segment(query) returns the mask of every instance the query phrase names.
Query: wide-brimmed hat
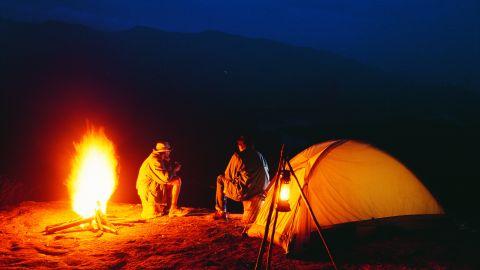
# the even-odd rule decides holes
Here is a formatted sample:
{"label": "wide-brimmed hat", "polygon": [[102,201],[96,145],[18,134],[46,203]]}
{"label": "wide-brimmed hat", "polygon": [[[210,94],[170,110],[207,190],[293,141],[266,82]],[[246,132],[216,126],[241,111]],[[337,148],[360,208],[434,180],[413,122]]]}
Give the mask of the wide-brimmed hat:
{"label": "wide-brimmed hat", "polygon": [[153,149],[153,151],[158,153],[161,152],[168,152],[172,150],[171,146],[170,146],[169,142],[164,141],[160,141],[156,143],[155,149]]}

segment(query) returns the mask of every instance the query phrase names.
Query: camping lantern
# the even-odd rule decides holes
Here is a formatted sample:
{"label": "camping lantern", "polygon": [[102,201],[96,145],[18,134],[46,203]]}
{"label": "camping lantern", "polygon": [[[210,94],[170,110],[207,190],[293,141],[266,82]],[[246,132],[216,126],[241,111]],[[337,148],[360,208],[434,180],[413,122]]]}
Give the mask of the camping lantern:
{"label": "camping lantern", "polygon": [[283,170],[280,175],[280,190],[279,199],[277,205],[277,210],[280,212],[287,212],[291,211],[289,203],[290,193],[290,171],[286,170]]}

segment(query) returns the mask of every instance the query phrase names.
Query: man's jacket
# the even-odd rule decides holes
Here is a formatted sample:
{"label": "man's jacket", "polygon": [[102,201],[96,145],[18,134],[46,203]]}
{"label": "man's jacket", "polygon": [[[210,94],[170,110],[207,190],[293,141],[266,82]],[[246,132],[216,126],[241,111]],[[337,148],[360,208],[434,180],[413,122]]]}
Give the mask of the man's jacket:
{"label": "man's jacket", "polygon": [[137,179],[136,186],[138,192],[144,192],[149,189],[151,192],[155,192],[154,189],[158,188],[158,185],[163,185],[167,183],[170,179],[172,175],[171,171],[167,169],[164,163],[159,161],[153,156],[152,152],[141,165]]}
{"label": "man's jacket", "polygon": [[229,162],[225,171],[225,177],[231,181],[239,187],[239,191],[243,200],[247,200],[252,197],[263,192],[269,181],[268,166],[261,153],[253,149],[247,149],[242,152],[237,152],[233,154]]}

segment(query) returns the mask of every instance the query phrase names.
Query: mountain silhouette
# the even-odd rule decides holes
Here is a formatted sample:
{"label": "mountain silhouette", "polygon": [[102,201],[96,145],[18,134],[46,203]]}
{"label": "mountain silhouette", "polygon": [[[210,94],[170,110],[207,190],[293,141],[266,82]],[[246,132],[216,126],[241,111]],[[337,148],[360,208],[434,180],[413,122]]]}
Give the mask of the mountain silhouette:
{"label": "mountain silhouette", "polygon": [[476,168],[476,154],[480,148],[476,139],[480,134],[480,100],[477,94],[457,86],[420,84],[404,79],[401,74],[390,75],[357,61],[324,51],[288,45],[264,39],[254,39],[212,31],[196,33],[173,33],[145,27],[113,32],[95,30],[84,26],[59,22],[25,23],[0,20],[0,29],[1,149],[0,174],[17,179],[36,189],[36,199],[54,199],[67,197],[63,182],[68,174],[73,149],[72,142],[79,139],[84,131],[86,118],[94,124],[103,126],[118,148],[121,184],[113,198],[122,201],[137,201],[134,185],[139,166],[157,139],[169,139],[175,147],[174,156],[183,163],[185,182],[181,200],[189,205],[208,206],[214,193],[209,187],[223,169],[233,149],[233,140],[241,133],[250,133],[256,138],[258,148],[266,155],[273,172],[281,142],[286,144],[290,156],[314,143],[335,138],[354,138],[374,144],[390,153],[408,166],[427,184],[447,210],[451,209],[459,215],[469,216],[462,206],[474,189],[469,188],[480,176]]}

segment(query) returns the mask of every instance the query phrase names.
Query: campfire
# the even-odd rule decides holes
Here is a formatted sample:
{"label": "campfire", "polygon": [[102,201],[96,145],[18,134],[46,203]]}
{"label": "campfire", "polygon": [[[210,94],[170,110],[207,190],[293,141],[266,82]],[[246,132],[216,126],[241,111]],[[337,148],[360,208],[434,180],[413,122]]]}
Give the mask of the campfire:
{"label": "campfire", "polygon": [[115,221],[110,222],[107,218],[107,207],[108,201],[117,186],[117,162],[114,145],[106,136],[103,129],[96,129],[92,127],[86,133],[80,143],[74,143],[76,153],[72,163],[72,169],[68,181],[68,185],[71,198],[72,208],[81,218],[70,221],[52,225],[46,227],[44,233],[50,234],[78,226],[83,230],[106,232],[117,234],[118,231],[115,225],[127,225],[134,222],[140,222],[140,220],[134,221],[127,221],[112,217]]}

